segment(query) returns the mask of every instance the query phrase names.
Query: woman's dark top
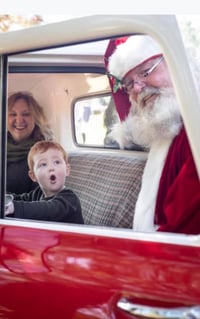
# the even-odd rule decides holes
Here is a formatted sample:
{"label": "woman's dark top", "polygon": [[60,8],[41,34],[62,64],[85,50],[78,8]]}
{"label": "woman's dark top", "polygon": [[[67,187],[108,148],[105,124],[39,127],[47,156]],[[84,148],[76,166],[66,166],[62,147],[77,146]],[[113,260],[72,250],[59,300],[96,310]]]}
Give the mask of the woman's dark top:
{"label": "woman's dark top", "polygon": [[43,193],[39,186],[36,189],[28,193],[25,193],[20,195],[14,194],[14,214],[7,216],[9,217],[22,218],[27,219],[38,220],[51,221],[71,223],[80,224],[84,224],[80,202],[77,196],[74,192],[70,190],[65,188],[61,191],[55,195],[50,197],[44,197]]}
{"label": "woman's dark top", "polygon": [[28,171],[27,158],[26,158],[16,162],[7,162],[7,183],[6,188],[8,193],[9,192],[19,194],[26,192],[28,192],[34,189],[35,189],[38,184],[30,179],[28,175]]}
{"label": "woman's dark top", "polygon": [[[22,143],[16,144],[12,137],[10,133],[8,133],[7,142],[7,177],[6,192],[20,194],[25,192],[29,192],[37,187],[38,185],[37,183],[32,181],[28,175],[28,171],[27,156],[29,151],[31,147],[38,139],[33,138],[32,136],[28,139]],[[39,139],[44,139],[43,137]]]}

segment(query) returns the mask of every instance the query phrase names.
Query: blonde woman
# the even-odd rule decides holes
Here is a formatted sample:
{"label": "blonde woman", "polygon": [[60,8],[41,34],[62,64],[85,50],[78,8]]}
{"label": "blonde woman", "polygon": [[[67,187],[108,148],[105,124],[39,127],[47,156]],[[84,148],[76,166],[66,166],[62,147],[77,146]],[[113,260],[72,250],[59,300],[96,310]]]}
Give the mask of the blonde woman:
{"label": "blonde woman", "polygon": [[53,134],[46,117],[43,109],[32,95],[30,92],[15,92],[8,97],[8,109],[7,128],[8,132],[7,137],[7,187],[6,191],[18,194],[31,191],[38,185],[29,178],[28,174],[27,155],[32,145],[36,142],[42,140],[53,140]]}

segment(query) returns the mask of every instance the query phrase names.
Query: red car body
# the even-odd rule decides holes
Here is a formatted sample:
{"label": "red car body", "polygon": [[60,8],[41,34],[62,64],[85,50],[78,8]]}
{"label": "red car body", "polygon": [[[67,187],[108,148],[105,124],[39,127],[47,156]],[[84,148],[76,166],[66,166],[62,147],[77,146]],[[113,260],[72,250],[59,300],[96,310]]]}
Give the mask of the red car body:
{"label": "red car body", "polygon": [[1,264],[0,268],[1,282],[1,318],[8,318],[123,318],[129,318],[127,313],[121,310],[116,305],[122,297],[135,304],[168,308],[181,307],[191,307],[200,303],[200,296],[199,292],[200,278],[199,270],[200,264],[199,248],[195,244],[195,238],[193,245],[184,245],[161,242],[165,236],[161,234],[158,242],[152,240],[151,235],[144,234],[144,238],[115,238],[112,234],[94,235],[95,229],[90,234],[82,233],[81,226],[79,231],[72,226],[65,231],[38,229],[33,227],[1,226]]}

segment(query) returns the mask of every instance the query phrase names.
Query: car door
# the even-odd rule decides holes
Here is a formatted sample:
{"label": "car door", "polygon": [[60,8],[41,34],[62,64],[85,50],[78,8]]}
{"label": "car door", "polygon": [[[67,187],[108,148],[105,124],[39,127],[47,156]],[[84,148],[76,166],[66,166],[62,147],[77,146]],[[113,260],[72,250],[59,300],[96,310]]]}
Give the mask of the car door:
{"label": "car door", "polygon": [[[2,318],[33,318],[37,317],[52,318],[130,318],[135,317],[134,312],[144,317],[155,318],[156,315],[166,319],[170,313],[172,317],[184,317],[186,312],[192,316],[192,308],[200,304],[199,287],[200,280],[199,269],[199,244],[196,236],[192,236],[165,234],[135,234],[131,231],[93,228],[71,226],[39,225],[34,223],[7,221],[1,221],[1,262],[0,269],[1,283],[0,287],[1,293],[1,312]],[[159,308],[163,308],[164,310],[159,314]]]}
{"label": "car door", "polygon": [[[4,206],[6,130],[6,89],[7,55],[10,51],[17,52],[40,46],[41,32],[39,36],[36,29],[31,33],[21,32],[11,36],[16,41],[20,39],[18,35],[33,36],[30,45],[24,41],[18,41],[13,48],[11,42],[2,37],[2,41],[5,52],[2,56],[1,71],[2,104],[1,119],[1,184],[0,189],[1,193],[0,248],[0,317],[5,319],[46,318],[72,319],[83,318],[111,318],[121,319],[138,317],[149,318],[200,318],[200,277],[199,273],[200,259],[200,235],[195,236],[166,233],[135,233],[131,230],[125,229],[115,229],[107,227],[68,225],[9,219],[3,217]],[[140,32],[146,27],[146,32],[155,33],[158,38],[167,49],[166,40],[171,44],[171,48],[180,52],[182,48],[179,44],[179,33],[175,31],[176,24],[174,18],[166,16],[162,17],[108,16],[99,16],[79,19],[41,29],[46,34],[51,34],[52,28],[60,31],[58,38],[44,39],[43,47],[88,38],[119,35],[121,31],[125,34],[135,31]],[[200,154],[197,145],[196,129],[199,122],[197,113],[192,124],[187,116],[187,110],[183,108],[183,112],[196,157]],[[175,75],[181,66],[171,58],[173,52],[168,52],[167,56],[175,83],[179,78]],[[188,99],[187,92],[180,93],[184,86],[182,78],[177,89],[181,100]],[[94,23],[95,36],[86,27],[83,34],[81,28]],[[190,108],[191,113],[196,101],[196,96],[191,87],[193,98]],[[70,28],[75,30],[68,35],[64,34],[63,27]],[[175,42],[171,40],[173,28]],[[34,43],[33,38],[38,37],[38,42]],[[162,26],[162,34],[157,30]],[[182,70],[183,74],[187,71],[187,67]]]}

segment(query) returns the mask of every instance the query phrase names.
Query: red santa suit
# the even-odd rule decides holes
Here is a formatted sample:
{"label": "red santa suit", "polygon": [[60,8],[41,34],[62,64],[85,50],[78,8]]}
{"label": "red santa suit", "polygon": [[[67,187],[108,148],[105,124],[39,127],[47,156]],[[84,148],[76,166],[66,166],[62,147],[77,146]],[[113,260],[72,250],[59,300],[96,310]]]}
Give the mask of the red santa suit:
{"label": "red santa suit", "polygon": [[200,234],[200,183],[195,166],[193,158],[186,134],[185,129],[182,128],[178,136],[175,137],[169,149],[162,172],[158,190],[155,211],[155,224],[159,225],[158,230],[159,231],[173,232],[189,234]]}
{"label": "red santa suit", "polygon": [[[186,133],[184,127],[181,127],[178,133],[170,138],[158,141],[152,144],[148,156],[143,175],[141,188],[136,205],[133,223],[133,229],[136,231],[160,231],[181,233],[188,234],[200,234],[200,183]],[[130,108],[130,103],[128,98],[123,90],[116,91],[113,89],[125,75],[130,70],[151,56],[161,53],[161,50],[155,42],[147,36],[144,42],[139,35],[136,41],[129,38],[121,41],[111,40],[105,54],[105,64],[108,71],[113,97],[122,123],[126,121]]]}

